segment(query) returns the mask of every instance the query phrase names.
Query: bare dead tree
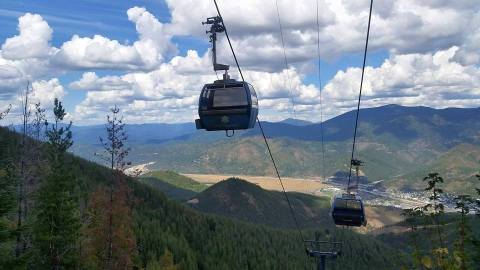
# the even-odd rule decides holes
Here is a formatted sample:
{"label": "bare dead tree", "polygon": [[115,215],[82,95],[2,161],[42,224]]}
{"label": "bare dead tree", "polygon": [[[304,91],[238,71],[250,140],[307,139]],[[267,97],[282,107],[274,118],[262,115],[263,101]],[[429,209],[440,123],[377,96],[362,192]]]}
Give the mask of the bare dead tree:
{"label": "bare dead tree", "polygon": [[21,256],[21,254],[25,252],[27,244],[24,238],[24,232],[23,227],[26,217],[27,207],[25,193],[25,183],[29,180],[25,179],[28,177],[26,165],[27,161],[27,153],[28,149],[27,142],[29,118],[31,114],[29,107],[29,96],[31,92],[30,88],[30,84],[28,81],[22,100],[22,130],[21,132],[22,136],[20,148],[21,149],[20,168],[20,176],[18,180],[17,187],[17,226],[16,228],[17,232],[15,252],[15,255],[17,258]]}

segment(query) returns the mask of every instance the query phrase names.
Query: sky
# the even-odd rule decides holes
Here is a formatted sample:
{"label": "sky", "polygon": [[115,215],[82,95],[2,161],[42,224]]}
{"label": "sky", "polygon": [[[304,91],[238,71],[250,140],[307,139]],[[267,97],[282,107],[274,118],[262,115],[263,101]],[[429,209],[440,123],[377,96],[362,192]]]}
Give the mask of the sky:
{"label": "sky", "polygon": [[[203,85],[217,79],[211,64],[210,44],[201,21],[217,14],[212,0],[121,0],[115,1],[79,0],[75,1],[45,0],[0,0],[0,112],[12,104],[12,111],[0,124],[5,125],[19,122],[22,96],[29,82],[31,86],[31,103],[40,102],[43,107],[51,109],[54,97],[60,99],[66,107],[68,119],[78,125],[103,124],[110,107],[119,106],[127,123],[190,122],[197,118],[198,97]],[[315,121],[325,120],[355,108],[359,88],[370,1],[330,0],[311,0],[293,1],[217,0],[246,81],[254,85],[260,100],[260,119],[274,121],[291,118]],[[370,38],[361,107],[374,107],[389,104],[440,108],[453,107],[479,107],[480,100],[480,2],[476,0],[449,1],[445,0],[375,0],[373,7]],[[232,56],[224,35],[219,35],[218,62],[232,65],[231,76],[238,79]]]}

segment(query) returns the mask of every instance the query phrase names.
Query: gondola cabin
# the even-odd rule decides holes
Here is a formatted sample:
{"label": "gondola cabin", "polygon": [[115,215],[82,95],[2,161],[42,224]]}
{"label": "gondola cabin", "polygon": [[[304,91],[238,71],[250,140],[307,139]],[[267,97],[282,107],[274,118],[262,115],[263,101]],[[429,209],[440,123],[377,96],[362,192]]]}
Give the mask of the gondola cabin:
{"label": "gondola cabin", "polygon": [[363,202],[360,198],[353,194],[343,194],[340,196],[335,196],[332,205],[332,215],[335,225],[352,226],[358,227],[365,226],[367,222],[365,214]]}
{"label": "gondola cabin", "polygon": [[204,129],[208,131],[214,131],[221,130],[230,131],[248,129],[253,128],[258,114],[258,101],[256,93],[252,86],[245,82],[241,82],[231,79],[226,75],[223,80],[217,80],[213,83],[204,85],[199,100],[199,106],[198,110],[199,118],[195,121],[197,129]]}

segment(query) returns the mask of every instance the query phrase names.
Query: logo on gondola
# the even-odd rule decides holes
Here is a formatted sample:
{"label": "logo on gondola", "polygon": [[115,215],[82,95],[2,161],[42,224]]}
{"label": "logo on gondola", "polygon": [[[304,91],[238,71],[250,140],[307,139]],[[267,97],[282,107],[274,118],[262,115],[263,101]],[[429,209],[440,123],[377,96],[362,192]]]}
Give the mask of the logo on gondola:
{"label": "logo on gondola", "polygon": [[221,118],[221,122],[224,123],[229,123],[229,117],[227,116],[222,116]]}

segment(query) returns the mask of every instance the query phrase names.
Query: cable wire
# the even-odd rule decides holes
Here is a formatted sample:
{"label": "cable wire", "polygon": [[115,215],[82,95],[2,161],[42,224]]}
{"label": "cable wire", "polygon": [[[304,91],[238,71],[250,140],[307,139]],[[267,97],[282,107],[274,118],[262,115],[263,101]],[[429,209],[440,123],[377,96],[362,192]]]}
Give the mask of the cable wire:
{"label": "cable wire", "polygon": [[[351,178],[352,172],[352,162],[354,159],[355,148],[357,132],[358,125],[359,115],[361,100],[363,84],[365,70],[366,62],[366,58],[368,49],[368,45],[370,30],[372,10],[373,4],[373,0],[371,0],[370,3],[370,7],[368,21],[367,32],[364,52],[362,69],[360,85],[358,99],[356,114],[355,126],[354,131],[352,147],[351,158],[350,162],[348,182],[347,187],[347,193],[349,193],[350,189],[349,190]],[[358,176],[357,178],[357,186],[358,184]]]}
{"label": "cable wire", "polygon": [[[306,246],[305,240],[294,211],[291,203],[284,186],[279,171],[272,153],[266,136],[260,120],[257,115],[257,121],[263,138],[273,165],[278,179],[281,185],[283,192],[285,198],[289,207],[290,211],[296,227],[303,242],[305,250]],[[216,0],[213,0],[219,17],[221,18],[222,24],[225,29],[225,33],[232,53],[237,67],[243,82],[245,83],[244,77],[239,64],[229,37],[227,31],[227,29],[224,23],[223,18],[220,11]]]}
{"label": "cable wire", "polygon": [[322,171],[323,181],[325,181],[325,174],[326,176],[325,167],[325,150],[324,141],[323,112],[322,89],[321,70],[321,66],[320,43],[320,35],[319,12],[319,1],[317,0],[316,3],[316,13],[317,35],[317,46],[318,68],[318,72],[319,92],[320,114],[320,128],[321,138],[322,160]]}
{"label": "cable wire", "polygon": [[275,0],[275,3],[279,28],[280,35],[283,52],[285,68],[286,76],[289,83],[289,91],[292,104],[292,108],[294,119],[296,119],[296,114],[294,97],[292,84],[289,70],[289,66],[286,54],[286,49],[283,32],[283,28],[280,15],[278,3],[278,0]]}

